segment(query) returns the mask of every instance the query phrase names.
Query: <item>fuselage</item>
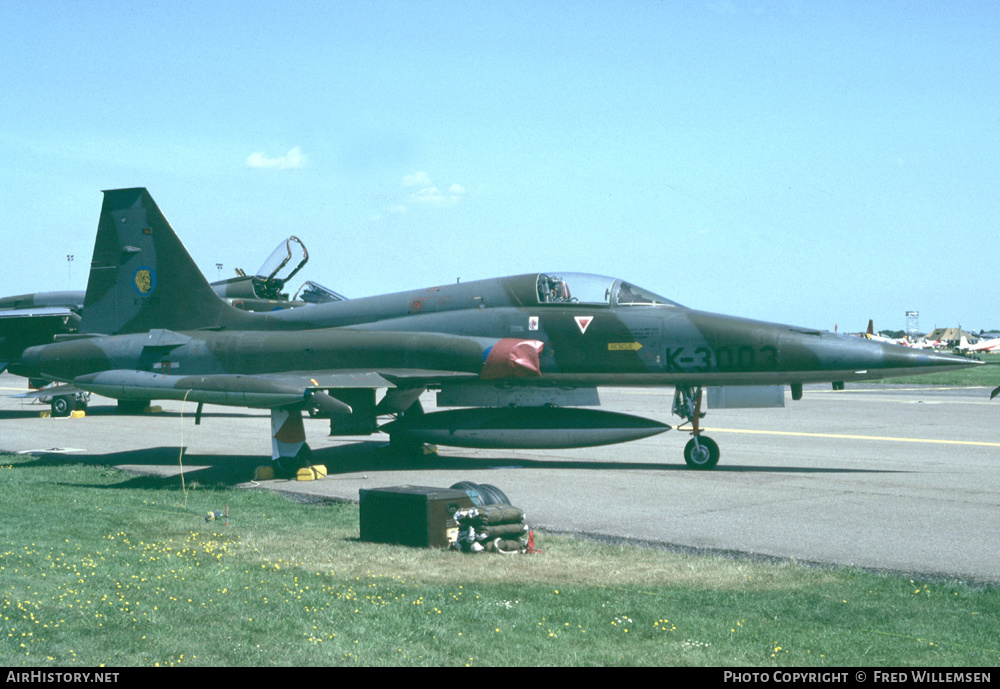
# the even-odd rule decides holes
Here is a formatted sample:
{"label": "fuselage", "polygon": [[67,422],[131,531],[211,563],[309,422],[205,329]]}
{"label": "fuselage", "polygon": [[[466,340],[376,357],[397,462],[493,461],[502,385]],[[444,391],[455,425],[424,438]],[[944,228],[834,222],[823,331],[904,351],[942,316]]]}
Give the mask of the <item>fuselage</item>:
{"label": "fuselage", "polygon": [[696,311],[616,279],[590,275],[555,273],[533,274],[455,284],[261,314],[234,311],[216,330],[164,330],[66,341],[29,349],[12,371],[23,375],[64,380],[101,370],[124,369],[188,375],[247,374],[337,368],[373,370],[403,368],[476,372],[482,352],[499,339],[510,338],[541,341],[540,378],[530,379],[532,385],[761,385],[860,380],[928,372],[961,364],[962,358],[815,330]]}

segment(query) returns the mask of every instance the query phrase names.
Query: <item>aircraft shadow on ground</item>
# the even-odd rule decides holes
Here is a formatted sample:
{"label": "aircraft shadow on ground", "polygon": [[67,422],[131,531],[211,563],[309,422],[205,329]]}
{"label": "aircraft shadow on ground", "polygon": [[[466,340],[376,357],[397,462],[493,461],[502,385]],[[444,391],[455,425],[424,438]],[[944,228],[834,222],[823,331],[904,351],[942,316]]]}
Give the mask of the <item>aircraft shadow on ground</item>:
{"label": "aircraft shadow on ground", "polygon": [[[325,465],[330,477],[357,473],[376,474],[406,471],[447,472],[455,473],[485,469],[579,471],[691,471],[682,463],[671,464],[604,461],[553,460],[519,457],[481,457],[458,455],[397,456],[390,453],[386,442],[363,441],[351,444],[313,450],[313,463]],[[181,486],[181,469],[188,485],[194,482],[204,486],[233,486],[255,480],[256,467],[270,465],[270,458],[266,456],[220,455],[194,455],[186,453],[181,458],[178,447],[156,447],[106,454],[41,452],[31,461],[17,466],[24,468],[70,464],[89,464],[97,466],[138,466],[161,467],[157,473],[139,475],[107,487],[145,489],[176,488]],[[907,473],[892,470],[809,467],[785,467],[742,465],[724,465],[706,473],[838,474],[847,473]]]}
{"label": "aircraft shadow on ground", "polygon": [[49,407],[29,406],[25,405],[23,408],[7,409],[0,411],[0,420],[11,419],[38,419],[41,411],[46,411]]}
{"label": "aircraft shadow on ground", "polygon": [[[420,457],[398,457],[390,455],[385,443],[366,441],[340,447],[314,450],[315,462],[327,465],[329,475],[340,474],[429,470],[536,469],[610,471],[691,471],[683,462],[671,463],[660,463],[604,461],[561,459],[543,459],[519,457],[502,458],[455,455],[428,455]],[[741,465],[721,465],[706,473],[727,472],[796,473],[902,473],[890,470],[808,467],[784,467]]]}
{"label": "aircraft shadow on ground", "polygon": [[184,454],[182,459],[177,447],[157,447],[131,451],[105,454],[38,452],[32,461],[17,465],[24,468],[76,464],[86,464],[96,466],[137,466],[160,467],[157,473],[136,475],[129,479],[104,487],[111,488],[135,488],[140,489],[180,488],[182,472],[188,486],[195,483],[205,486],[233,486],[253,480],[256,468],[269,463],[269,458],[219,455],[203,456]]}
{"label": "aircraft shadow on ground", "polygon": [[[195,414],[195,409],[180,411],[159,411],[149,415],[139,414],[134,414],[125,415],[119,414],[115,406],[104,405],[87,407],[86,415],[93,417],[104,417],[109,416],[123,418],[193,418]],[[49,410],[49,405],[25,405],[19,408],[0,410],[0,420],[9,419],[26,419],[39,418],[40,414]],[[236,411],[228,412],[214,409],[210,412],[202,413],[202,419],[245,418],[256,415],[243,411]],[[55,421],[69,421],[69,419],[55,419]],[[267,418],[263,414],[260,418]]]}

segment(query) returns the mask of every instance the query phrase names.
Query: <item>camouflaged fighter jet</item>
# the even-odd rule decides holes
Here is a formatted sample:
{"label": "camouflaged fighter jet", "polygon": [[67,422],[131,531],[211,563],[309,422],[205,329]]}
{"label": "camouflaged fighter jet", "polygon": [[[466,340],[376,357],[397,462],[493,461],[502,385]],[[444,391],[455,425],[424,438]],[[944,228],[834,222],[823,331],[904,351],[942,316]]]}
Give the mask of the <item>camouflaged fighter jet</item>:
{"label": "camouflaged fighter jet", "polygon": [[[282,291],[291,278],[309,261],[308,250],[299,238],[291,236],[280,243],[261,267],[253,276],[238,268],[236,277],[210,283],[215,292],[236,308],[249,311],[269,311],[347,299],[338,293],[312,281],[306,281],[292,298]],[[22,353],[27,347],[54,342],[55,336],[77,333],[84,305],[85,291],[55,291],[0,297],[0,374],[11,362],[19,360]]]}
{"label": "camouflaged fighter jet", "polygon": [[0,298],[0,372],[4,371],[9,363],[18,359],[23,351],[30,346],[52,342],[55,335],[75,332],[79,324],[84,298],[84,292],[63,291],[17,295]]}
{"label": "camouflaged fighter jet", "polygon": [[[161,398],[195,402],[206,403],[271,409],[273,458],[285,471],[309,460],[301,412],[318,411],[329,416],[333,435],[364,435],[384,430],[394,447],[411,451],[424,443],[485,448],[568,448],[614,443],[651,436],[671,428],[654,420],[599,410],[599,386],[674,387],[673,413],[685,419],[693,436],[683,453],[689,467],[708,470],[718,463],[720,449],[699,428],[703,388],[721,392],[717,406],[771,406],[784,403],[784,385],[799,400],[804,383],[858,381],[977,365],[968,359],[801,328],[695,311],[620,279],[563,272],[536,273],[436,287],[268,313],[251,313],[231,308],[213,292],[145,188],[105,191],[80,331],[52,344],[29,348],[10,370],[20,375],[66,382],[69,390],[84,390],[136,405]],[[427,390],[437,391],[437,406],[456,408],[423,414],[418,397]],[[379,417],[396,418],[380,427]]]}

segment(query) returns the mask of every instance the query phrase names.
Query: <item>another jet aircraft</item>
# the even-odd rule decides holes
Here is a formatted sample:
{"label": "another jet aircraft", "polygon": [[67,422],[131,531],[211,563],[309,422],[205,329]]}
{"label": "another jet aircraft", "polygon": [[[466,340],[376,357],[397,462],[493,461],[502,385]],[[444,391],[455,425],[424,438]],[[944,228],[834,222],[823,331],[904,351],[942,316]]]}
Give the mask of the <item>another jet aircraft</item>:
{"label": "another jet aircraft", "polygon": [[26,348],[34,345],[53,342],[55,335],[76,332],[80,319],[85,293],[68,291],[27,294],[0,298],[0,373],[4,370],[11,361],[17,360]]}
{"label": "another jet aircraft", "polygon": [[[210,283],[215,292],[236,308],[247,311],[269,311],[335,301],[342,301],[347,298],[313,281],[306,281],[291,299],[282,291],[287,283],[310,260],[305,245],[297,237],[292,236],[281,242],[253,276],[237,268],[237,277]],[[0,373],[13,361],[17,361],[27,347],[54,342],[56,335],[64,336],[78,332],[85,299],[84,291],[58,291],[33,293],[0,298]],[[294,256],[295,262],[286,273],[280,272],[288,267]]]}
{"label": "another jet aircraft", "polygon": [[[248,311],[270,311],[332,301],[343,301],[345,297],[312,281],[303,284],[292,299],[282,291],[288,282],[309,260],[309,254],[303,242],[294,235],[282,241],[253,276],[248,276],[242,269],[237,269],[237,277],[211,283],[215,292],[236,308]],[[287,273],[280,272],[287,268]]]}
{"label": "another jet aircraft", "polygon": [[[385,430],[393,447],[410,452],[424,443],[469,447],[534,448],[579,447],[626,441],[666,431],[670,426],[640,417],[579,407],[599,405],[599,386],[674,387],[673,413],[690,423],[693,436],[683,452],[689,467],[708,470],[718,463],[720,448],[700,431],[702,389],[707,386],[737,386],[749,392],[743,406],[772,399],[777,386],[791,385],[793,399],[800,399],[804,383],[866,380],[978,365],[968,359],[802,328],[696,311],[617,278],[552,271],[462,283],[267,313],[251,313],[232,308],[212,291],[146,189],[106,190],[79,332],[54,343],[27,349],[11,371],[20,375],[65,382],[69,387],[143,405],[154,398],[192,401],[206,403],[271,409],[273,459],[286,473],[309,461],[301,411],[318,410],[330,416],[333,435],[365,435]],[[418,398],[427,390],[437,391],[437,406],[462,408],[424,414]],[[379,426],[379,417],[392,415],[395,421]]]}

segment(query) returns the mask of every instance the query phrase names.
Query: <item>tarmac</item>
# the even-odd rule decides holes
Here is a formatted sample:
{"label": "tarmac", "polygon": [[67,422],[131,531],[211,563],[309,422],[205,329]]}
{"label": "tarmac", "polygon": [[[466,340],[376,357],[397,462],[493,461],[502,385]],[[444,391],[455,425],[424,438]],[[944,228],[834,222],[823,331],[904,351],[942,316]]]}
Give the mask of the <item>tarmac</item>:
{"label": "tarmac", "polygon": [[[929,578],[1000,584],[1000,400],[989,401],[990,388],[860,384],[836,393],[825,386],[806,386],[803,399],[775,409],[709,410],[702,426],[721,447],[720,465],[712,471],[687,470],[681,453],[689,435],[675,430],[645,440],[603,447],[551,451],[473,450],[440,446],[438,455],[401,459],[390,455],[384,433],[359,439],[330,437],[326,420],[306,419],[306,432],[317,463],[327,466],[328,476],[318,481],[252,480],[255,468],[270,461],[270,425],[268,412],[206,405],[200,426],[194,423],[195,404],[162,403],[162,413],[128,417],[115,414],[115,401],[94,397],[84,418],[40,418],[48,406],[9,397],[25,390],[25,380],[4,373],[0,378],[0,451],[64,457],[67,462],[112,465],[131,472],[160,476],[165,484],[177,483],[182,464],[186,480],[276,490],[305,499],[357,500],[359,489],[401,485],[448,486],[463,480],[495,485],[526,513],[526,522],[540,534],[558,532],[704,552],[901,572]],[[600,390],[603,409],[635,414],[674,425],[681,421],[669,413],[673,390],[609,388]],[[433,408],[433,395],[426,395],[424,405]]]}

